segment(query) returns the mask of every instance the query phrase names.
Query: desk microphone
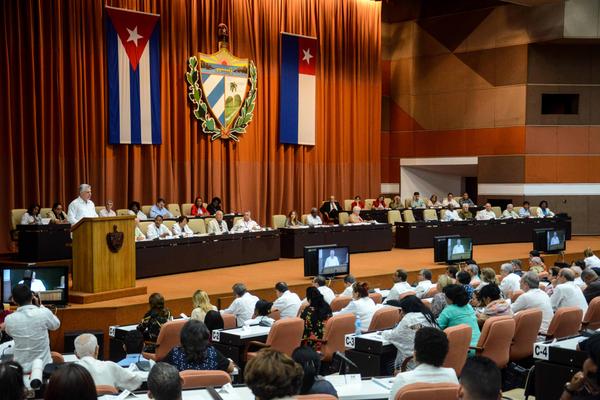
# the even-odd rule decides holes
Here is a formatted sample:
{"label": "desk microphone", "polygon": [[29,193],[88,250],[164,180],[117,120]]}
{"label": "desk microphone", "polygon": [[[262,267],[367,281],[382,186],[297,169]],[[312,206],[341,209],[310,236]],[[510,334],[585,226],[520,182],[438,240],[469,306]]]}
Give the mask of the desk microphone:
{"label": "desk microphone", "polygon": [[3,362],[11,361],[13,359],[13,355],[11,354],[5,355],[5,353],[8,349],[12,348],[12,345],[7,345],[3,350],[1,355],[0,356],[0,361]]}
{"label": "desk microphone", "polygon": [[340,358],[346,365],[345,372],[348,372],[348,366],[350,366],[356,369],[357,370],[359,370],[359,367],[351,360],[342,353],[339,351],[337,351],[333,354],[336,356]]}

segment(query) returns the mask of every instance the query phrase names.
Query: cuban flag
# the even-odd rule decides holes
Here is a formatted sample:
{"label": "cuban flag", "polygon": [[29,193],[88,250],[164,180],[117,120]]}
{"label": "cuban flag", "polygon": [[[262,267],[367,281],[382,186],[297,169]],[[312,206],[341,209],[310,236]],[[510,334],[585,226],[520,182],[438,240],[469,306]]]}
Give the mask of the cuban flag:
{"label": "cuban flag", "polygon": [[138,12],[106,6],[107,19],[106,28],[109,110],[109,144],[161,144],[161,114],[159,24],[159,15]]}
{"label": "cuban flag", "polygon": [[316,74],[317,52],[317,38],[300,36],[287,33],[281,33],[281,62],[280,85],[280,142],[285,144],[308,145],[315,145],[316,107]]}

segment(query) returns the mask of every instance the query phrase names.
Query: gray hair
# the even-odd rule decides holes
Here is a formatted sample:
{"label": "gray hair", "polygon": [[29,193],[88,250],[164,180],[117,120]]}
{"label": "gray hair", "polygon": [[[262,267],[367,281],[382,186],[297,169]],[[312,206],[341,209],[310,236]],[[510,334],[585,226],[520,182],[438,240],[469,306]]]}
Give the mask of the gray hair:
{"label": "gray hair", "polygon": [[470,270],[474,275],[478,275],[479,273],[479,267],[475,264],[469,264],[468,267]]}
{"label": "gray hair", "polygon": [[530,259],[530,263],[533,264],[538,265],[542,265],[543,263],[540,257],[535,256]]}
{"label": "gray hair", "polygon": [[233,285],[232,289],[235,294],[240,297],[244,295],[247,291],[245,284],[241,283],[237,283]]}
{"label": "gray hair", "polygon": [[532,271],[533,272],[528,272],[524,274],[521,278],[522,281],[531,289],[535,289],[539,288],[539,277],[536,273]]}
{"label": "gray hair", "polygon": [[575,275],[576,276],[581,276],[582,272],[582,268],[578,266],[573,266],[569,268],[571,269],[571,270]]}
{"label": "gray hair", "polygon": [[79,359],[87,356],[94,357],[98,346],[97,338],[93,335],[88,333],[84,333],[76,337],[74,341],[75,353]]}
{"label": "gray hair", "polygon": [[594,270],[590,269],[586,269],[581,273],[581,277],[583,280],[587,280],[588,278],[592,278],[592,280],[594,280],[598,278],[598,276]]}
{"label": "gray hair", "polygon": [[511,264],[519,269],[522,267],[522,261],[519,259],[513,259],[512,261],[511,259]]}
{"label": "gray hair", "polygon": [[86,191],[91,191],[91,185],[90,185],[86,183],[81,183],[79,187],[79,193],[88,192]]}
{"label": "gray hair", "polygon": [[500,270],[509,274],[513,272],[513,265],[510,263],[505,263],[500,266]]}
{"label": "gray hair", "polygon": [[574,281],[575,277],[575,275],[573,271],[567,268],[564,268],[560,270],[559,276],[565,277],[564,278],[568,281]]}
{"label": "gray hair", "polygon": [[176,367],[173,366],[164,362],[158,362],[151,369],[147,379],[148,389],[152,396],[155,400],[162,400],[181,399],[182,389],[182,380]]}

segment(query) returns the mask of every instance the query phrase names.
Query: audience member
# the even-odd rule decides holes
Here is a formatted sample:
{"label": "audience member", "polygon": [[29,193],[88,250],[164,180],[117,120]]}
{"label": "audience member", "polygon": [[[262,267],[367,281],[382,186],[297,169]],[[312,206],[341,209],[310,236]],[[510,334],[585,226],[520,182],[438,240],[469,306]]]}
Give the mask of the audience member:
{"label": "audience member", "polygon": [[[390,391],[389,400],[394,400],[398,391],[405,386],[414,383],[450,383],[459,384],[454,369],[442,367],[449,349],[449,345],[447,337],[445,333],[437,328],[424,327],[416,331],[414,342],[414,356],[417,366],[414,370],[400,373],[394,378],[394,382]],[[462,288],[458,288],[463,292]]]}
{"label": "audience member", "polygon": [[398,302],[401,318],[398,324],[393,329],[382,331],[382,337],[390,342],[395,346],[397,350],[395,362],[395,369],[399,371],[405,359],[413,354],[414,349],[415,333],[423,327],[437,327],[437,323],[431,310],[420,299],[412,295],[405,297]]}
{"label": "audience member", "polygon": [[259,298],[251,294],[243,283],[235,283],[232,288],[234,299],[229,307],[221,311],[222,314],[232,314],[236,316],[237,326],[243,326],[245,321],[252,318],[256,303],[259,299]]}
{"label": "audience member", "polygon": [[219,330],[224,329],[224,321],[220,312],[215,310],[211,310],[206,313],[205,319],[204,317],[204,322],[208,329],[211,334],[213,330]]}
{"label": "audience member", "polygon": [[439,316],[437,320],[439,327],[442,329],[462,324],[468,324],[472,329],[472,334],[470,344],[472,346],[476,346],[480,335],[480,331],[474,309],[472,307],[469,303],[467,293],[463,287],[459,285],[447,285],[443,291],[446,296],[448,305],[444,309]]}
{"label": "audience member", "polygon": [[477,264],[473,263],[469,264],[468,264],[466,268],[466,272],[469,273],[470,277],[471,277],[470,284],[473,288],[476,288],[481,283],[481,279],[479,275],[479,268]]}
{"label": "audience member", "polygon": [[528,218],[532,217],[530,209],[530,204],[528,201],[524,201],[519,211],[519,217],[522,218]]}
{"label": "audience member", "polygon": [[45,400],[97,400],[96,387],[93,378],[85,368],[75,363],[66,363],[58,368],[52,373],[46,386],[44,397]]}
{"label": "audience member", "polygon": [[149,373],[147,382],[148,390],[147,394],[149,399],[160,400],[182,400],[182,380],[177,369],[173,366],[164,362],[159,362],[153,366]]}
{"label": "audience member", "polygon": [[534,272],[527,272],[522,276],[520,283],[520,287],[523,292],[511,306],[513,313],[528,309],[537,308],[542,311],[542,321],[540,329],[541,334],[545,334],[554,315],[550,299],[546,293],[539,289],[539,276]]}
{"label": "audience member", "polygon": [[313,286],[315,286],[323,296],[324,300],[328,303],[326,304],[331,304],[331,303],[335,297],[335,293],[327,286],[327,282],[325,278],[322,276],[316,276],[313,280]]}
{"label": "audience member", "polygon": [[354,197],[354,200],[351,204],[350,209],[353,209],[358,206],[360,209],[364,209],[365,207],[365,203],[362,199],[361,201],[361,197],[357,195],[357,196]]}
{"label": "audience member", "polygon": [[326,221],[337,221],[338,219],[339,212],[343,210],[339,203],[336,201],[335,196],[331,195],[328,202],[324,202],[319,211],[325,216]]}
{"label": "audience member", "polygon": [[427,206],[431,208],[438,208],[442,207],[442,203],[438,200],[438,196],[434,194],[432,194],[430,198],[429,198],[427,202]]}
{"label": "audience member", "polygon": [[164,198],[158,198],[157,202],[151,207],[149,215],[150,218],[155,218],[158,216],[160,216],[164,218],[174,218],[174,215],[164,206],[166,206],[166,202]]}
{"label": "audience member", "polygon": [[411,202],[411,208],[425,208],[426,206],[426,204],[423,199],[420,198],[420,193],[418,192],[414,192]]}
{"label": "audience member", "polygon": [[117,364],[122,367],[129,367],[129,365],[137,363],[139,361],[147,361],[142,357],[142,353],[144,346],[144,338],[141,332],[136,329],[128,332],[125,336],[123,340],[123,349],[126,355],[124,359],[120,360]]}
{"label": "audience member", "polygon": [[181,345],[172,348],[163,361],[176,367],[178,371],[193,370],[221,370],[231,373],[234,369],[234,364],[211,345],[209,343],[210,332],[203,322],[195,320],[188,320],[181,329],[180,338]]}
{"label": "audience member", "polygon": [[468,272],[464,271],[461,271],[457,273],[457,283],[461,285],[465,290],[468,296],[469,302],[473,296],[474,289],[473,288],[470,284],[471,280],[471,277]]}
{"label": "audience member", "polygon": [[546,271],[546,267],[540,257],[539,257],[533,256],[535,257],[530,257],[529,262],[529,271],[531,271],[537,273],[538,275],[541,274]]}
{"label": "audience member", "polygon": [[220,198],[218,197],[213,197],[210,204],[209,204],[206,209],[210,215],[214,215],[218,212],[216,211],[221,211],[222,213],[222,202]]}
{"label": "audience member", "polygon": [[313,207],[310,212],[310,213],[307,217],[307,225],[312,226],[318,226],[323,224],[322,220],[318,214],[318,212],[317,208]]}
{"label": "audience member", "polygon": [[548,203],[546,200],[542,200],[539,204],[539,206],[537,210],[537,217],[542,218],[547,218],[554,217],[555,215],[548,207]]}
{"label": "audience member", "polygon": [[565,383],[563,392],[559,400],[595,400],[600,398],[600,334],[596,333],[587,339],[579,343],[579,349],[587,353],[587,358],[583,363],[582,370],[574,374],[570,381]]}
{"label": "audience member", "polygon": [[302,346],[295,349],[292,354],[292,359],[302,367],[304,373],[299,395],[326,394],[338,397],[337,392],[331,383],[318,375],[321,367],[321,357],[312,347],[306,346]]}
{"label": "audience member", "polygon": [[522,266],[522,261],[519,259],[514,259],[509,262],[511,263],[513,267],[513,271],[516,275],[521,276],[523,275]]}
{"label": "audience member", "polygon": [[452,283],[456,283],[457,275],[457,274],[459,270],[457,266],[455,265],[448,265],[446,268],[446,275],[452,279]]}
{"label": "audience member", "polygon": [[353,314],[360,320],[362,332],[368,331],[373,315],[377,307],[374,301],[369,296],[369,287],[367,282],[355,282],[353,286],[353,300],[348,305],[338,312],[335,312],[334,315],[345,314]]}
{"label": "audience member", "polygon": [[574,282],[582,291],[586,288],[586,284],[585,283],[581,277],[582,273],[582,271],[581,267],[577,266],[572,266],[574,267],[570,267],[570,268],[574,275]]}
{"label": "audience member", "polygon": [[260,225],[256,221],[252,220],[250,211],[245,211],[243,215],[242,219],[238,220],[236,224],[232,227],[232,232],[243,232],[256,231],[261,229]]}
{"label": "audience member", "polygon": [[298,215],[296,211],[292,210],[293,211],[290,211],[284,225],[284,227],[293,227],[304,226],[304,224],[298,219]]}
{"label": "audience member", "polygon": [[580,288],[575,284],[573,272],[569,269],[561,269],[557,279],[558,285],[554,288],[554,292],[550,299],[554,311],[562,307],[578,307],[582,309],[584,314],[587,310],[588,304]]}
{"label": "audience member", "polygon": [[416,297],[423,298],[434,284],[431,282],[432,276],[431,271],[427,269],[422,269],[419,273],[417,277],[418,281],[417,285],[415,288]]}
{"label": "audience member", "polygon": [[145,221],[148,217],[146,214],[141,211],[141,208],[140,203],[136,201],[132,201],[129,205],[129,210],[128,214],[131,215],[135,216],[141,221]]}
{"label": "audience member", "polygon": [[513,204],[508,204],[505,210],[503,211],[502,216],[503,219],[515,219],[520,218],[519,214],[515,211],[514,212],[514,208]]}
{"label": "audience member", "polygon": [[264,300],[258,300],[255,305],[255,309],[252,318],[244,322],[244,326],[255,326],[257,325],[270,327],[274,324],[275,320],[269,316],[271,312],[272,303]]}
{"label": "audience member", "polygon": [[450,284],[454,284],[453,280],[450,276],[446,275],[440,275],[436,284],[437,292],[433,297],[431,304],[431,309],[434,316],[435,316],[437,319],[447,304],[446,300],[446,296],[443,292],[443,289]]}
{"label": "audience member", "polygon": [[142,232],[140,224],[140,221],[136,216],[135,221],[135,226],[134,233],[135,241],[147,240],[146,239],[146,237],[144,233]]}
{"label": "audience member", "polygon": [[297,294],[290,291],[286,283],[284,282],[278,282],[275,286],[276,299],[272,305],[272,311],[279,311],[280,315],[280,318],[293,318],[297,316],[301,304],[301,300]]}
{"label": "audience member", "polygon": [[203,290],[196,290],[194,293],[192,298],[193,308],[190,318],[195,320],[204,321],[207,313],[212,310],[217,310],[217,307],[210,303],[210,299],[207,293]]}
{"label": "audience member", "polygon": [[52,361],[50,350],[48,330],[57,330],[60,326],[60,321],[51,311],[43,306],[37,295],[34,295],[28,286],[24,284],[17,284],[12,290],[12,300],[16,303],[18,307],[15,312],[5,317],[5,332],[12,337],[14,341],[13,352],[15,361],[21,365],[25,373],[29,373],[31,370],[32,362],[36,359],[41,359],[44,365],[51,363]]}
{"label": "audience member", "polygon": [[549,272],[550,274],[549,278],[550,280],[550,284],[546,285],[544,289],[545,293],[549,296],[552,296],[556,287],[558,283],[558,276],[560,272],[561,268],[557,266],[552,266],[554,267],[551,267]]}
{"label": "audience member", "polygon": [[509,263],[505,263],[500,266],[500,272],[502,279],[501,278],[500,288],[505,298],[510,298],[512,295],[512,293],[519,289],[519,285],[521,278],[514,273],[513,265]]}
{"label": "audience member", "polygon": [[325,300],[321,292],[315,286],[309,286],[306,290],[306,297],[308,304],[301,313],[300,318],[304,320],[304,331],[302,341],[304,345],[308,345],[312,347],[316,350],[320,350],[321,344],[320,340],[323,338],[323,334],[325,323],[332,315],[332,311],[329,305]]}
{"label": "audience member", "polygon": [[219,210],[214,214],[215,218],[209,221],[207,232],[209,234],[221,234],[229,232],[228,226],[226,222],[223,218],[223,212]]}
{"label": "audience member", "polygon": [[352,295],[353,288],[352,287],[356,280],[354,276],[350,274],[348,274],[343,278],[345,290],[339,295],[342,296],[347,297],[351,297]]}
{"label": "audience member", "polygon": [[96,386],[101,385],[109,385],[121,390],[126,390],[133,391],[140,387],[143,381],[143,378],[111,361],[101,361],[97,359],[99,347],[95,336],[87,332],[76,337],[74,342],[75,354],[78,359],[77,363],[86,369],[92,377]]}
{"label": "audience member", "polygon": [[387,209],[385,208],[387,207],[385,201],[385,200],[383,195],[381,195],[373,202],[372,207],[372,209],[381,210]]}
{"label": "audience member", "polygon": [[156,215],[154,218],[154,223],[148,225],[146,235],[149,240],[164,238],[172,236],[171,232],[166,225],[163,224],[163,217],[160,215]]}
{"label": "audience member", "polygon": [[461,372],[459,391],[459,398],[463,400],[500,400],[502,397],[502,381],[501,372],[494,361],[486,357],[478,356],[468,358]]}
{"label": "audience member", "polygon": [[176,222],[173,226],[172,230],[174,235],[176,236],[187,237],[193,236],[193,232],[189,226],[188,225],[188,217],[183,215],[182,215],[177,218]]}
{"label": "audience member", "polygon": [[357,206],[352,209],[352,213],[349,215],[348,219],[348,223],[360,223],[364,222],[361,216],[360,217],[361,208]]}
{"label": "audience member", "polygon": [[79,196],[69,204],[67,215],[68,220],[71,225],[75,225],[80,220],[85,217],[94,218],[98,216],[96,212],[94,203],[91,200],[91,186],[84,183],[79,186]]}
{"label": "audience member", "polygon": [[511,304],[501,297],[501,292],[499,288],[496,284],[488,284],[477,293],[477,298],[483,310],[477,313],[477,318],[481,325],[482,325],[484,321],[490,317],[507,315],[512,316]]}
{"label": "audience member", "polygon": [[498,285],[499,285],[496,275],[495,271],[491,268],[487,267],[489,268],[483,268],[481,271],[481,279],[480,283],[475,290],[476,291],[477,291],[481,290],[484,286],[489,284],[492,283]]}
{"label": "audience member", "polygon": [[99,215],[98,213],[99,217],[115,217],[116,213],[113,209],[113,201],[111,200],[107,200],[104,208],[100,210]]}
{"label": "audience member", "polygon": [[395,195],[397,196],[394,196],[393,201],[389,204],[390,209],[395,210],[399,210],[404,208],[404,204],[403,204],[400,196],[399,195]]}
{"label": "audience member", "polygon": [[250,360],[246,366],[244,376],[245,382],[255,396],[257,400],[289,399],[298,394],[303,382],[303,372],[302,367],[285,354],[273,349],[267,348],[259,351],[256,356]]}
{"label": "audience member", "polygon": [[59,202],[55,202],[52,207],[51,211],[49,211],[45,217],[50,219],[50,224],[64,224],[68,223],[67,216],[64,210],[63,204]]}
{"label": "audience member", "polygon": [[13,361],[9,361],[0,363],[0,400],[24,400],[26,397],[26,389],[24,383],[22,366]]}
{"label": "audience member", "polygon": [[485,203],[484,208],[484,209],[477,212],[476,219],[479,220],[489,220],[496,219],[496,215],[492,209],[492,207],[490,203]]}
{"label": "audience member", "polygon": [[594,297],[600,296],[600,279],[598,279],[598,275],[591,269],[587,269],[582,272],[582,278],[586,285],[586,287],[583,293],[586,300],[589,304]]}
{"label": "audience member", "polygon": [[584,250],[584,257],[585,267],[588,268],[596,268],[600,269],[600,258],[598,258],[590,247],[589,247]]}
{"label": "audience member", "polygon": [[468,193],[466,192],[464,192],[458,202],[461,207],[463,207],[465,204],[471,207],[475,206],[475,203],[470,198]]}
{"label": "audience member", "polygon": [[393,278],[394,284],[389,293],[386,299],[386,303],[392,300],[398,300],[402,294],[414,290],[412,287],[407,281],[408,276],[405,270],[401,269],[397,269],[393,274]]}
{"label": "audience member", "polygon": [[[457,214],[461,220],[469,220],[473,219],[473,214],[470,210],[470,206],[466,203],[461,206],[460,212],[459,210]],[[445,212],[448,213],[448,211]]]}
{"label": "audience member", "polygon": [[165,301],[163,296],[159,293],[154,293],[149,296],[149,311],[146,312],[140,324],[138,325],[137,330],[143,334],[145,342],[144,351],[146,352],[155,353],[156,341],[160,332],[162,325],[173,319],[169,309],[165,307]]}
{"label": "audience member", "polygon": [[448,193],[446,198],[442,201],[442,206],[447,207],[450,205],[454,208],[460,208],[460,204],[455,200],[452,193]]}
{"label": "audience member", "polygon": [[198,196],[194,201],[194,203],[191,208],[190,212],[192,217],[200,217],[209,215],[209,214],[208,210],[204,207],[204,205],[202,197]]}

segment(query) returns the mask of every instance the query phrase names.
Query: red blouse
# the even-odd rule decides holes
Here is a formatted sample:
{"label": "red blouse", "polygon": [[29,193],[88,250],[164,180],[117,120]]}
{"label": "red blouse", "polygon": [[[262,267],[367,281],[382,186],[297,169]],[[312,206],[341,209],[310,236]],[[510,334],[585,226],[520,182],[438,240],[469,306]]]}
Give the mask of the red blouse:
{"label": "red blouse", "polygon": [[374,208],[378,208],[380,205],[385,208],[386,206],[385,201],[381,201],[381,203],[379,200],[375,200],[373,203],[372,207]]}
{"label": "red blouse", "polygon": [[351,211],[355,206],[359,206],[362,209],[366,208],[365,207],[365,202],[362,200],[358,201],[360,202],[354,201],[351,205]]}
{"label": "red blouse", "polygon": [[205,207],[202,206],[199,208],[194,204],[191,209],[191,215],[196,216],[202,216],[207,215],[209,214]]}

